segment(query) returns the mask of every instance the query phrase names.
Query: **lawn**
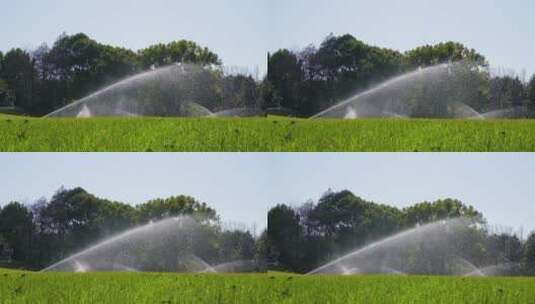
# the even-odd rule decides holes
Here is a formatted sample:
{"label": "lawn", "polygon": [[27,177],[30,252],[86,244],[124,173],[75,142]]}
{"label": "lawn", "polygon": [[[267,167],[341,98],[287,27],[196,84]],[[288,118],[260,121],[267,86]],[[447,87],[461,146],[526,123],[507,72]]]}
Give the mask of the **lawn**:
{"label": "lawn", "polygon": [[305,276],[274,274],[229,274],[225,275],[110,273],[76,274],[60,273],[26,273],[0,270],[0,303],[323,303],[521,303],[526,304],[535,303],[535,279],[521,278],[486,278],[375,276]]}
{"label": "lawn", "polygon": [[347,120],[312,120],[277,118],[237,118],[233,119],[205,118],[103,118],[83,119],[29,118],[0,115],[0,151],[38,151],[63,152],[106,151],[121,152],[126,151],[139,152],[178,151],[201,152],[273,152],[324,151],[401,152],[460,152],[464,151],[483,152],[487,151],[508,152],[535,152],[535,120],[415,120],[387,119]]}

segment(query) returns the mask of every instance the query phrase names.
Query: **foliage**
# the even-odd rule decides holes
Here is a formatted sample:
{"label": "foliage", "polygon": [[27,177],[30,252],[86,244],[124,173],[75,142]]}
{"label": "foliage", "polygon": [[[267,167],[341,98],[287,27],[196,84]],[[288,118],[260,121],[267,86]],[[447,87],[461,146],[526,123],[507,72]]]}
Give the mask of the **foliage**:
{"label": "foliage", "polygon": [[535,232],[528,237],[528,238],[524,245],[524,254],[523,258],[524,266],[529,272],[531,275],[535,275]]}
{"label": "foliage", "polygon": [[[366,201],[346,190],[338,192],[327,191],[316,203],[308,202],[297,208],[293,208],[286,205],[277,205],[268,212],[268,243],[271,248],[267,251],[274,253],[271,267],[294,272],[308,272],[336,256],[340,256],[353,250],[415,226],[458,217],[468,218],[480,225],[486,223],[483,215],[472,207],[464,204],[458,200],[448,199],[419,203],[401,210],[397,208]],[[504,259],[510,263],[525,264],[517,273],[522,274],[529,274],[529,263],[525,257],[532,255],[529,239],[524,246],[523,241],[514,235],[492,233],[482,229],[467,227],[455,232],[462,237],[449,240],[446,244],[435,244],[431,247],[443,246],[462,249],[463,256],[484,265],[494,263],[499,259]],[[396,253],[407,255],[406,261],[425,259],[427,264],[406,262],[405,267],[417,273],[438,273],[444,266],[444,262],[436,251],[429,251],[424,247],[412,246],[406,252]]]}
{"label": "foliage", "polygon": [[[234,107],[248,107],[259,108],[289,116],[309,117],[360,91],[399,74],[419,68],[446,62],[463,62],[463,69],[457,70],[446,93],[450,95],[449,101],[464,103],[479,111],[494,111],[511,107],[522,108],[533,104],[533,94],[529,95],[530,86],[513,77],[491,77],[487,71],[488,63],[483,55],[459,43],[450,42],[421,46],[403,53],[393,50],[369,45],[348,34],[337,36],[330,34],[318,47],[310,46],[296,52],[285,49],[278,50],[269,56],[267,77],[260,84],[250,77],[242,75],[231,76],[220,73],[200,73],[202,80],[195,96],[185,96],[215,112]],[[102,44],[81,33],[71,35],[61,34],[50,49],[45,43],[31,52],[15,49],[0,57],[0,84],[4,80],[7,85],[0,85],[0,102],[7,100],[28,114],[37,116],[47,114],[123,78],[154,68],[177,63],[189,63],[201,66],[219,67],[222,63],[217,54],[193,41],[181,40],[156,44],[137,51]],[[426,87],[416,86],[410,89],[409,104],[415,116],[435,117],[434,113],[444,111],[443,104],[425,94]],[[157,96],[149,94],[148,98],[152,100],[161,95],[177,96],[183,93],[167,89]],[[177,105],[166,105],[163,109],[172,111]],[[177,103],[176,98],[171,98],[171,103]]]}
{"label": "foliage", "polygon": [[36,79],[36,72],[34,62],[28,53],[20,49],[14,49],[5,54],[1,66],[2,66],[0,78],[3,78],[7,84],[7,89],[3,88],[6,96],[9,91],[14,95],[15,105],[24,108],[29,108],[33,104],[35,95],[34,91]]}
{"label": "foliage", "polygon": [[[499,77],[490,75],[485,57],[476,51],[456,42],[448,42],[418,47],[403,53],[388,49],[368,45],[349,34],[338,36],[330,34],[317,49],[312,45],[296,53],[285,49],[278,50],[268,59],[268,74],[264,82],[265,93],[264,102],[265,106],[283,106],[292,109],[295,114],[302,117],[309,117],[332,106],[358,92],[367,89],[380,82],[406,72],[438,64],[454,62],[458,63],[449,70],[450,75],[437,83],[427,80],[415,81],[403,91],[396,94],[397,100],[405,100],[403,112],[411,113],[411,117],[446,117],[455,116],[455,104],[465,104],[479,111],[487,112],[515,108],[518,113],[525,116],[532,112],[525,110],[528,86],[515,77],[509,76]],[[385,103],[385,99],[373,102]]]}
{"label": "foliage", "polygon": [[408,51],[404,54],[405,60],[408,65],[417,67],[422,66],[429,66],[443,63],[461,61],[469,61],[481,66],[486,66],[487,64],[485,57],[473,49],[469,49],[460,43],[449,41],[450,42],[441,43],[434,45],[427,45]]}
{"label": "foliage", "polygon": [[[80,188],[68,189],[60,188],[50,200],[40,199],[30,206],[24,206],[18,203],[10,203],[0,210],[0,236],[14,252],[13,261],[29,268],[40,269],[101,240],[133,227],[146,224],[150,221],[186,215],[196,218],[202,225],[201,233],[209,240],[209,245],[222,250],[205,250],[205,252],[212,252],[216,255],[204,257],[210,261],[219,262],[233,260],[249,260],[257,258],[255,237],[248,232],[236,230],[222,230],[216,211],[207,205],[187,196],[177,196],[164,199],[155,199],[134,207],[128,204],[101,199]],[[173,256],[177,251],[172,252],[176,244],[168,244],[167,247]]]}
{"label": "foliage", "polygon": [[22,261],[29,262],[30,258],[30,249],[33,239],[32,233],[34,228],[32,221],[32,213],[19,203],[13,202],[3,207],[0,211],[0,237],[2,237],[13,250],[13,259]]}
{"label": "foliage", "polygon": [[0,82],[3,78],[7,84],[7,89],[0,86],[0,102],[5,98],[6,92],[12,92],[14,105],[24,110],[26,114],[36,115],[44,115],[85,96],[94,91],[118,80],[150,68],[180,62],[207,65],[213,64],[217,66],[221,63],[217,55],[191,41],[181,40],[165,44],[155,45],[137,52],[123,48],[102,44],[81,33],[72,35],[62,34],[55,42],[51,49],[45,43],[32,52],[27,52],[20,49],[13,49],[4,56],[0,56]]}
{"label": "foliage", "polygon": [[150,220],[156,220],[183,215],[193,215],[202,221],[218,221],[219,219],[215,210],[211,208],[205,203],[201,203],[191,197],[185,196],[177,196],[164,199],[159,199],[151,200],[137,207],[138,211],[139,222],[146,223]]}
{"label": "foliage", "polygon": [[527,97],[529,104],[530,109],[535,110],[535,75],[533,75],[529,82],[527,92]]}
{"label": "foliage", "polygon": [[176,41],[166,44],[159,44],[153,45],[138,52],[139,59],[144,70],[155,66],[156,67],[163,66],[178,62],[189,63],[211,64],[218,65],[222,63],[216,54],[212,52],[207,48],[202,48],[194,42],[185,40],[179,40],[181,41]]}

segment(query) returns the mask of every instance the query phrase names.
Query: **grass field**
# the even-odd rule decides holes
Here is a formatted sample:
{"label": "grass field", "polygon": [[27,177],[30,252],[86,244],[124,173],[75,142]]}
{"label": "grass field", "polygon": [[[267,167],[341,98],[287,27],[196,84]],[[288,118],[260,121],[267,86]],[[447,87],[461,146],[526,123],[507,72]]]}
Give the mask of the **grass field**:
{"label": "grass field", "polygon": [[156,152],[160,151],[219,152],[267,152],[330,151],[334,152],[349,151],[392,152],[396,151],[413,152],[417,151],[426,152],[460,152],[465,151],[530,152],[535,151],[535,120],[501,120],[487,121],[465,120],[408,120],[386,119],[362,120],[308,120],[277,118],[216,119],[210,118],[119,118],[63,119],[26,118],[14,116],[0,115],[0,151],[71,151]]}
{"label": "grass field", "polygon": [[57,274],[26,273],[0,270],[0,303],[521,303],[526,304],[535,303],[535,279],[521,278],[472,278],[428,277],[362,276],[347,277],[335,276],[301,276],[274,274],[230,275],[137,274],[133,273]]}

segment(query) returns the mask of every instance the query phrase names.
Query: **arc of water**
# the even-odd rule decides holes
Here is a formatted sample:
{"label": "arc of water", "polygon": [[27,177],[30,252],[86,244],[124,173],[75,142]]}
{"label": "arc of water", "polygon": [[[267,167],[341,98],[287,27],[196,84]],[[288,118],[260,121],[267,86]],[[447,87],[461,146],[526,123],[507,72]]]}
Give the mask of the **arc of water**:
{"label": "arc of water", "polygon": [[448,225],[453,223],[460,222],[464,219],[458,218],[447,221],[442,221],[436,222],[413,228],[386,238],[382,240],[373,243],[367,246],[352,252],[311,271],[307,275],[319,273],[326,269],[328,269],[337,264],[345,260],[350,259],[371,251],[383,245],[403,238],[411,235],[416,232],[425,231],[430,228],[437,227],[444,225]]}
{"label": "arc of water", "polygon": [[127,231],[114,237],[112,237],[96,245],[68,257],[40,271],[45,272],[55,268],[58,266],[68,262],[75,261],[82,256],[91,252],[109,245],[121,240],[129,237],[157,225],[163,225],[168,224],[174,222],[180,222],[182,218],[178,217],[163,220],[156,223],[150,223],[146,225],[136,228]]}
{"label": "arc of water", "polygon": [[136,75],[124,79],[104,88],[89,95],[55,111],[44,116],[47,117],[51,117],[65,110],[70,109],[79,105],[105,92],[109,91],[127,84],[131,82],[138,81],[146,78],[149,76],[155,75],[163,71],[167,71],[172,69],[176,65],[168,66],[152,70],[146,71]]}
{"label": "arc of water", "polygon": [[424,74],[431,71],[443,68],[448,68],[449,64],[440,64],[433,66],[416,70],[393,78],[382,83],[372,88],[354,96],[331,107],[309,118],[311,119],[315,119],[320,117],[334,110],[337,110],[342,108],[357,101],[363,97],[370,95],[380,90],[398,83],[408,78],[415,76],[419,74]]}

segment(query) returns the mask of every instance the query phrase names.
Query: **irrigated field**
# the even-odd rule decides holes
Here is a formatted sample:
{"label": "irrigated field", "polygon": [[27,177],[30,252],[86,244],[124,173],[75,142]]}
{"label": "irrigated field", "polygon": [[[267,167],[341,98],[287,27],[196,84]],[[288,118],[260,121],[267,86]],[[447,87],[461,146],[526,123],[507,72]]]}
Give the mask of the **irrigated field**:
{"label": "irrigated field", "polygon": [[452,277],[354,276],[301,276],[274,274],[241,275],[237,274],[218,275],[149,274],[127,273],[64,274],[54,273],[28,273],[4,271],[0,270],[0,303],[521,303],[526,304],[535,303],[535,279],[521,278],[476,278]]}
{"label": "irrigated field", "polygon": [[417,151],[459,151],[535,151],[535,120],[410,120],[388,119],[354,120],[310,120],[275,118],[253,118],[231,119],[197,118],[105,118],[83,119],[51,119],[23,118],[12,116],[0,116],[0,151],[134,151],[138,152],[153,151],[225,152],[258,151],[304,151],[394,151],[412,152]]}

